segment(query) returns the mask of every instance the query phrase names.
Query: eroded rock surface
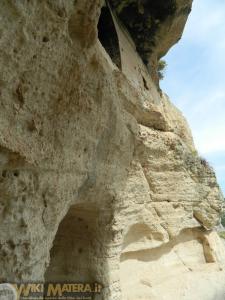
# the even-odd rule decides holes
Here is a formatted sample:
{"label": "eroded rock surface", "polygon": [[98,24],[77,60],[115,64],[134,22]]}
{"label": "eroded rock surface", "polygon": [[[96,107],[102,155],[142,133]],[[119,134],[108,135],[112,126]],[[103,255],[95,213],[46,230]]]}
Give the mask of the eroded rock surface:
{"label": "eroded rock surface", "polygon": [[[121,1],[111,0],[108,6],[100,0],[68,0],[24,1],[2,0],[0,14],[0,106],[0,282],[43,281],[63,281],[100,282],[104,287],[100,299],[107,300],[167,299],[206,300],[225,299],[225,256],[224,247],[213,229],[219,222],[223,199],[213,171],[197,154],[189,128],[184,118],[165,95],[158,91],[156,73],[157,60],[180,38],[192,1]],[[130,26],[123,16],[123,11],[128,16],[131,4],[135,18],[144,22],[142,27],[149,18],[153,27],[138,38],[134,22]]]}

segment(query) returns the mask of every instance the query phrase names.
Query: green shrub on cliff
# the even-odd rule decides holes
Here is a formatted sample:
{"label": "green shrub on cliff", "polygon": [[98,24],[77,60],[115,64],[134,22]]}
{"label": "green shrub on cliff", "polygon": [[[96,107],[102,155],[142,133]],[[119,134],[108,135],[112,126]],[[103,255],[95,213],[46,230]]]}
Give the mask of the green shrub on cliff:
{"label": "green shrub on cliff", "polygon": [[224,239],[225,239],[225,232],[223,231],[224,232],[219,232],[219,236]]}
{"label": "green shrub on cliff", "polygon": [[225,213],[221,218],[221,223],[225,228]]}
{"label": "green shrub on cliff", "polygon": [[166,67],[167,67],[167,64],[165,60],[159,60],[158,65],[158,74],[159,80],[160,80],[164,79]]}

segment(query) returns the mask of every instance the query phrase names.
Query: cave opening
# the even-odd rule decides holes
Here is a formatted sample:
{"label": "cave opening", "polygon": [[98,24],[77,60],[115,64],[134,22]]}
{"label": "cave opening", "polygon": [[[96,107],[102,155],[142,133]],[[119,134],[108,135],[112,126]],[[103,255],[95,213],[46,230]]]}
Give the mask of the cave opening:
{"label": "cave opening", "polygon": [[45,283],[54,282],[62,282],[85,283],[93,284],[99,282],[98,269],[98,260],[96,259],[98,250],[97,241],[97,235],[95,223],[96,223],[97,213],[95,210],[88,210],[83,207],[76,205],[71,207],[66,215],[59,225],[50,253],[50,262],[45,274]]}
{"label": "cave opening", "polygon": [[121,55],[120,50],[119,41],[118,37],[113,18],[111,14],[110,9],[106,6],[104,6],[101,11],[101,12],[98,24],[98,37],[102,45],[108,54],[115,65],[120,69],[121,69]]}

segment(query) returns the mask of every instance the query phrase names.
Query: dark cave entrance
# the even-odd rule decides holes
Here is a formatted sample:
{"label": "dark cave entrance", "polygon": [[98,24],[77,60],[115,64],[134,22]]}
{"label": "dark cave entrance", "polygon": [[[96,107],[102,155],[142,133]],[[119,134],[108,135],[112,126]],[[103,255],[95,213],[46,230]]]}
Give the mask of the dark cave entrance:
{"label": "dark cave entrance", "polygon": [[[93,300],[105,300],[105,293],[109,284],[108,271],[108,255],[107,253],[109,232],[105,230],[102,224],[104,218],[103,211],[99,210],[99,208],[92,204],[80,203],[70,207],[67,213],[61,221],[55,236],[50,253],[50,260],[44,276],[45,283],[58,283],[89,284],[93,287],[99,285],[103,288],[95,293],[81,295],[82,298]],[[106,219],[108,220],[108,215],[106,215]]]}
{"label": "dark cave entrance", "polygon": [[117,67],[121,69],[121,56],[120,52],[119,41],[117,33],[111,13],[109,8],[107,7],[103,7],[101,11],[101,13],[98,24],[98,37],[102,45],[106,51],[109,55],[113,62]]}
{"label": "dark cave entrance", "polygon": [[50,263],[45,274],[45,282],[78,282],[91,283],[96,282],[97,278],[96,277],[96,237],[95,226],[96,212],[91,210],[87,210],[81,207],[74,205],[70,209],[60,224],[53,243],[53,246],[50,252]]}

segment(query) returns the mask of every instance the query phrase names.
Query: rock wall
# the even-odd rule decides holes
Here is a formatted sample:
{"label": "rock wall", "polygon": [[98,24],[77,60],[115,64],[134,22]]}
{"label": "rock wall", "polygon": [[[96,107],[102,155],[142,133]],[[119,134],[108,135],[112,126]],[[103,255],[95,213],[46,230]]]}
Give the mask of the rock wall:
{"label": "rock wall", "polygon": [[[107,5],[99,0],[23,0],[2,0],[0,14],[0,106],[0,278],[1,282],[48,281],[63,281],[100,282],[104,287],[101,296],[102,300],[173,299],[224,299],[225,289],[225,250],[213,228],[219,223],[223,199],[213,171],[197,154],[188,125],[182,115],[159,89],[156,73],[157,61],[181,36],[191,5],[191,1],[166,1],[168,5],[161,16],[162,7],[152,0],[152,30],[141,37],[141,41],[152,41],[145,57],[134,36],[133,25],[129,27],[120,13],[134,5],[134,15],[139,2],[137,19],[142,15],[150,14],[146,1],[121,1],[122,6],[118,7],[118,1],[111,1]],[[100,27],[99,22],[105,8],[107,12]],[[110,31],[104,34],[104,23]]]}

